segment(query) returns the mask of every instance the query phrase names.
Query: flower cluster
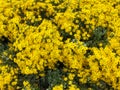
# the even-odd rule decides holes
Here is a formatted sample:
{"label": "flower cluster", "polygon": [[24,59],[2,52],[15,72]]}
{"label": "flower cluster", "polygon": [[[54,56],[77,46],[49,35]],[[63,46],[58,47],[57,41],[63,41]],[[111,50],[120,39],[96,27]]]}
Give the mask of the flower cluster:
{"label": "flower cluster", "polygon": [[[120,30],[120,0],[1,0],[0,3],[0,84],[0,89],[5,90],[7,89],[10,90],[24,89],[31,90],[35,88],[55,90],[59,89],[62,90],[78,90],[83,88],[82,85],[86,87],[86,84],[96,84],[96,88],[98,87],[104,90],[106,88],[111,89],[120,89]],[[54,81],[55,77],[52,77],[49,73],[49,69],[52,75],[52,71],[54,76],[59,77],[58,81]],[[100,87],[105,85],[109,87]],[[58,70],[57,74],[53,71],[57,71]],[[90,85],[89,89],[93,87]]]}

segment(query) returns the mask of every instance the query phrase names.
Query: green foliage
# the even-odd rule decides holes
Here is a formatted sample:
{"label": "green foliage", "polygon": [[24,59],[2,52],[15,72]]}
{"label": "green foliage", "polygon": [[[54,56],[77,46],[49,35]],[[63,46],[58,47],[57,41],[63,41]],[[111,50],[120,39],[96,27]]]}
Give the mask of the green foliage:
{"label": "green foliage", "polygon": [[100,42],[101,43],[104,45],[101,47],[104,47],[109,43],[107,37],[107,29],[103,27],[99,26],[100,27],[97,27],[93,30],[92,35],[89,39],[85,41],[85,44],[89,47],[99,47]]}

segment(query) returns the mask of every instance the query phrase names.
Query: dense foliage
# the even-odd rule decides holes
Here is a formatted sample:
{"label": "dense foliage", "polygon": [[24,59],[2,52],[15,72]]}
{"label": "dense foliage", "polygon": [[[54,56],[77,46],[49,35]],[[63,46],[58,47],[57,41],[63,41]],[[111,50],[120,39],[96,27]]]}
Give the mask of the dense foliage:
{"label": "dense foliage", "polygon": [[41,90],[45,89],[52,90],[98,90],[120,90],[120,28],[120,0],[0,0],[0,90]]}

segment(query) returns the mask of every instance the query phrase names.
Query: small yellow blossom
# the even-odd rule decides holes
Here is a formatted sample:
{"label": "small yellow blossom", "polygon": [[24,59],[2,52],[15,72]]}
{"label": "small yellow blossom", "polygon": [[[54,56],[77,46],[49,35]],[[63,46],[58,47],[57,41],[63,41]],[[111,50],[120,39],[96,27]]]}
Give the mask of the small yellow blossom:
{"label": "small yellow blossom", "polygon": [[75,74],[70,73],[68,77],[70,80],[73,80],[75,76]]}
{"label": "small yellow blossom", "polygon": [[81,89],[77,88],[77,86],[72,84],[72,86],[71,84],[68,90],[79,90]]}
{"label": "small yellow blossom", "polygon": [[62,85],[58,85],[54,86],[52,90],[63,90],[63,85],[61,84]]}

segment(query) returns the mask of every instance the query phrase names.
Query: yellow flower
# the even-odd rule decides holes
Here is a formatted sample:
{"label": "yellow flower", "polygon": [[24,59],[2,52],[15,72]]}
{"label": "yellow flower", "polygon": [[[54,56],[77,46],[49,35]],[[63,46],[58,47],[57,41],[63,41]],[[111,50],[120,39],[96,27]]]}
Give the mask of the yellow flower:
{"label": "yellow flower", "polygon": [[11,83],[13,84],[12,85],[14,86],[18,83],[15,81]]}
{"label": "yellow flower", "polygon": [[63,85],[61,84],[62,85],[58,85],[54,86],[52,90],[63,90]]}
{"label": "yellow flower", "polygon": [[23,84],[25,87],[30,84],[29,83],[28,81],[24,81]]}
{"label": "yellow flower", "polygon": [[72,81],[70,79],[68,83],[70,85],[72,85]]}
{"label": "yellow flower", "polygon": [[24,87],[28,90],[31,90],[31,86],[29,82],[27,81],[23,81],[23,83]]}
{"label": "yellow flower", "polygon": [[64,77],[64,81],[67,81],[69,79],[66,77]]}
{"label": "yellow flower", "polygon": [[73,80],[75,76],[75,74],[70,73],[68,77],[70,80]]}
{"label": "yellow flower", "polygon": [[72,84],[73,85],[70,85],[68,90],[79,90],[81,89],[77,88],[77,86]]}

